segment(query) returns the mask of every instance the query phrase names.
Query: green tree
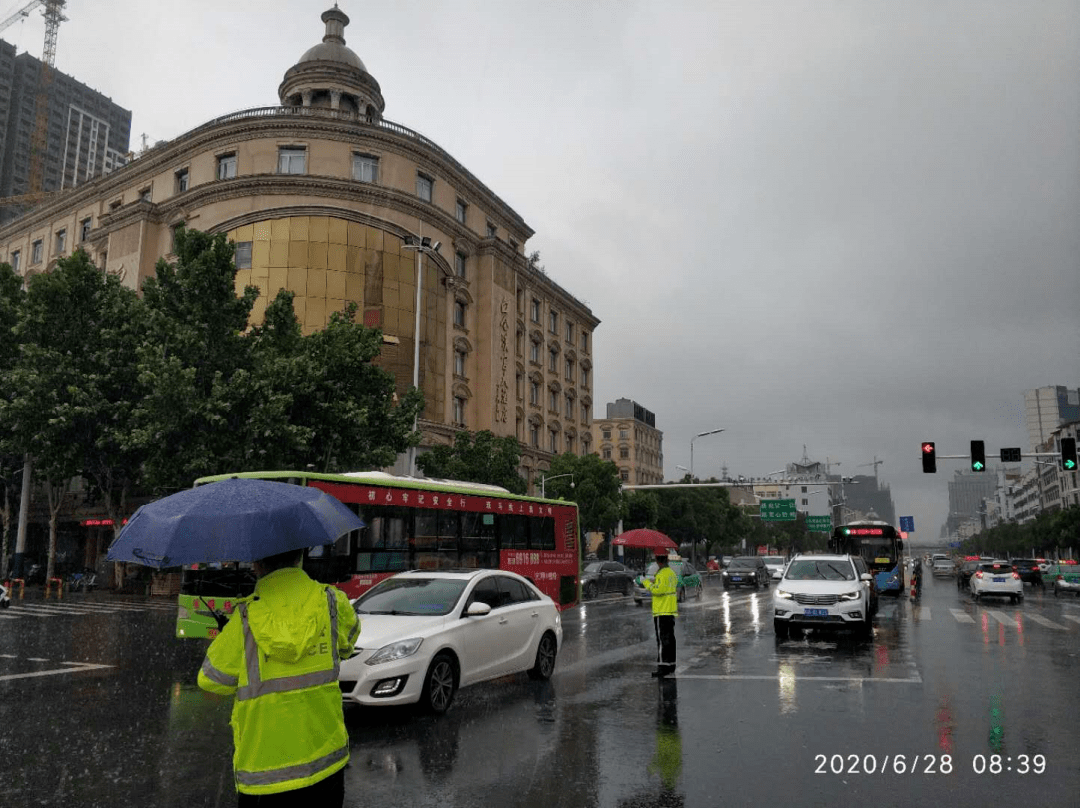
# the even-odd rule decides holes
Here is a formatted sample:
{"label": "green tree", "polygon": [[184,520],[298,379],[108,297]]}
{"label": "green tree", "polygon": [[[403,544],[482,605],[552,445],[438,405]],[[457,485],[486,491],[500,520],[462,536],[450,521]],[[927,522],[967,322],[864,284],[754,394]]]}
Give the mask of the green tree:
{"label": "green tree", "polygon": [[454,444],[438,446],[417,458],[417,466],[429,477],[450,479],[501,486],[516,494],[526,494],[528,485],[518,472],[520,461],[520,444],[514,436],[498,437],[488,430],[475,433],[460,431],[455,436]]}
{"label": "green tree", "polygon": [[[10,400],[11,392],[4,380],[14,367],[19,357],[19,340],[16,335],[15,329],[20,317],[25,297],[22,280],[7,263],[0,263],[0,400]],[[11,544],[11,528],[15,508],[18,503],[24,457],[16,452],[4,450],[2,441],[0,441],[0,487],[3,495],[0,512],[0,574],[7,574]],[[0,434],[5,433],[4,422],[0,419]]]}
{"label": "green tree", "polygon": [[660,506],[657,528],[681,544],[690,545],[693,554],[700,550],[706,554],[713,548],[734,545],[752,530],[749,521],[740,508],[731,504],[726,488],[718,487],[684,488],[673,486],[669,489],[656,489],[660,499]]}
{"label": "green tree", "polygon": [[552,481],[545,484],[545,493],[548,498],[561,498],[577,502],[579,510],[579,521],[583,532],[601,531],[610,536],[623,516],[623,501],[618,467],[612,462],[603,460],[596,454],[580,456],[568,452],[554,457],[549,470],[543,474]]}
{"label": "green tree", "polygon": [[137,295],[94,267],[86,253],[80,250],[61,260],[52,271],[31,277],[15,334],[21,340],[19,360],[4,379],[8,397],[0,402],[0,421],[7,427],[2,439],[6,453],[28,453],[33,459],[35,475],[44,482],[50,510],[50,531],[47,575],[54,575],[57,516],[69,492],[70,479],[84,474],[105,497],[110,514],[119,523],[115,494],[130,491],[142,457],[130,448],[129,432],[136,373],[129,360],[144,338]]}
{"label": "green tree", "polygon": [[653,491],[644,491],[632,490],[624,494],[624,514],[623,526],[624,530],[643,528],[655,529],[659,518],[660,504],[659,496]]}

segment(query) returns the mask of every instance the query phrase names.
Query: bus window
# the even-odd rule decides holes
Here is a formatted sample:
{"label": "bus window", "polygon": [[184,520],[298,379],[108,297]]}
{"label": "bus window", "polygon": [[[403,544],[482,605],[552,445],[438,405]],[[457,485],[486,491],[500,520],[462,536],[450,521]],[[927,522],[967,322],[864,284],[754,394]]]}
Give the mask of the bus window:
{"label": "bus window", "polygon": [[556,550],[554,517],[530,517],[530,549],[547,550]]}
{"label": "bus window", "polygon": [[520,515],[500,514],[499,519],[500,549],[504,550],[513,549],[528,549],[528,521],[529,517]]}
{"label": "bus window", "polygon": [[410,513],[408,509],[399,507],[372,507],[363,509],[361,516],[369,526],[361,532],[361,539],[357,554],[356,572],[394,572],[409,569],[409,544],[408,529]]}
{"label": "bus window", "polygon": [[462,537],[461,565],[467,568],[490,568],[498,566],[498,558],[495,525],[496,515],[464,511],[461,515]]}

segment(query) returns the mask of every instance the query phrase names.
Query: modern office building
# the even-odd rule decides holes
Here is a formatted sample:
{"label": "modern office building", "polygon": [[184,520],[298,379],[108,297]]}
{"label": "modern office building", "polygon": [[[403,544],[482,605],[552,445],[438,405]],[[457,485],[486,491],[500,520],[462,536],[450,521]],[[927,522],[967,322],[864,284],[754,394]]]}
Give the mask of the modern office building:
{"label": "modern office building", "polygon": [[593,442],[602,459],[612,461],[618,466],[621,479],[629,484],[659,484],[663,482],[663,452],[662,447],[663,433],[655,427],[655,415],[633,400],[622,398],[606,405],[606,417],[595,421],[592,428]]}
{"label": "modern office building", "polygon": [[1033,451],[1041,444],[1045,443],[1063,423],[1080,420],[1080,390],[1059,385],[1045,387],[1024,391],[1025,421],[1029,436],[1029,448]]}
{"label": "modern office building", "polygon": [[430,138],[382,116],[386,105],[380,86],[358,55],[344,43],[348,16],[336,6],[322,14],[326,35],[287,69],[279,88],[280,104],[224,115],[143,153],[115,171],[78,184],[0,230],[0,255],[25,275],[46,271],[54,261],[81,246],[103,269],[136,290],[153,272],[158,259],[171,257],[173,232],[181,225],[227,236],[236,243],[237,289],[254,284],[260,290],[251,321],[261,322],[267,305],[282,288],[295,292],[294,307],[305,334],[324,327],[332,313],[354,302],[365,325],[382,328],[385,343],[379,363],[394,374],[400,394],[412,385],[415,371],[427,404],[419,423],[423,448],[451,442],[458,429],[489,430],[500,436],[516,436],[523,444],[522,472],[532,485],[557,452],[589,453],[593,379],[593,333],[599,323],[590,308],[527,259],[524,247],[534,230],[503,199]]}
{"label": "modern office building", "polygon": [[[129,149],[131,112],[72,77],[52,69],[47,89],[42,96],[46,104],[46,127],[47,147],[41,166],[40,191],[49,192],[76,187],[123,164]],[[31,192],[32,144],[38,119],[36,107],[44,63],[27,53],[16,55],[14,46],[0,40],[0,197],[17,196]],[[7,224],[27,210],[26,206],[4,205],[0,207],[0,226]]]}

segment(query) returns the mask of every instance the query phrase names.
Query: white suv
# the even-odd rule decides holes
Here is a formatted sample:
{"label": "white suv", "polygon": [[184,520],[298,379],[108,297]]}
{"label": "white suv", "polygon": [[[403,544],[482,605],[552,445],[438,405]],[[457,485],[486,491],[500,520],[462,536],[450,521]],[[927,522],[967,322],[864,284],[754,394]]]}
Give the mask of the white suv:
{"label": "white suv", "polygon": [[870,589],[872,578],[868,572],[860,575],[852,558],[847,555],[798,555],[788,565],[774,592],[774,629],[777,637],[786,637],[792,627],[833,629],[838,628],[854,628],[861,636],[869,636],[871,629]]}

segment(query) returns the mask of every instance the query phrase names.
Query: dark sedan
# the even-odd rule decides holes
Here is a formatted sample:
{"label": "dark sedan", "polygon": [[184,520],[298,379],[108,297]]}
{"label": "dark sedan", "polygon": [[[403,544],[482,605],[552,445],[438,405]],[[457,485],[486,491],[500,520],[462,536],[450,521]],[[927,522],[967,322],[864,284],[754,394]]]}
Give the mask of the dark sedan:
{"label": "dark sedan", "polygon": [[957,574],[957,586],[959,590],[966,592],[969,586],[971,576],[977,571],[981,562],[978,558],[973,560],[965,560],[958,569]]}
{"label": "dark sedan", "polygon": [[1012,559],[1011,562],[1014,570],[1020,577],[1023,583],[1031,583],[1037,586],[1043,585],[1042,571],[1040,567],[1038,559]]}
{"label": "dark sedan", "polygon": [[761,557],[737,557],[732,560],[722,575],[724,589],[740,586],[750,586],[755,588],[767,587],[771,577],[771,573]]}
{"label": "dark sedan", "polygon": [[615,592],[627,596],[632,591],[635,573],[621,563],[612,561],[596,561],[588,564],[581,575],[582,593],[586,599],[592,599],[601,594]]}

